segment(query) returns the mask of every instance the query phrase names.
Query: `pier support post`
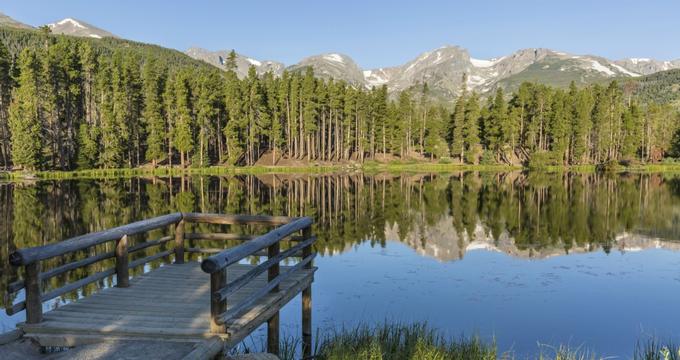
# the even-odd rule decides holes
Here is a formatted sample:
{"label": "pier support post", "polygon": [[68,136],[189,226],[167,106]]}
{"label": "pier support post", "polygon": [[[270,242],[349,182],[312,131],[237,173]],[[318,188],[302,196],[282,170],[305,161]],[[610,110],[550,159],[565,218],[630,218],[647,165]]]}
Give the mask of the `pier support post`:
{"label": "pier support post", "polygon": [[267,352],[278,356],[279,354],[279,311],[277,311],[276,314],[271,317],[267,322]]}
{"label": "pier support post", "polygon": [[311,313],[312,305],[312,290],[311,285],[302,291],[302,354],[303,358],[310,358],[312,355],[312,311]]}
{"label": "pier support post", "polygon": [[129,269],[128,265],[129,261],[128,256],[128,237],[129,236],[125,235],[118,240],[117,239],[115,252],[116,260],[115,268],[116,268],[117,287],[125,288],[129,287]]}
{"label": "pier support post", "polygon": [[210,330],[212,333],[221,334],[226,333],[226,328],[224,324],[217,323],[219,318],[227,309],[227,300],[220,300],[220,297],[216,293],[227,285],[227,269],[225,268],[210,274],[211,313]]}
{"label": "pier support post", "polygon": [[[279,356],[279,310],[267,322],[267,351],[272,354]],[[268,269],[268,281],[271,282],[279,276],[280,272],[280,266],[277,262]],[[280,254],[280,242],[277,242],[268,247],[268,258],[270,259]],[[279,287],[278,285],[272,289],[271,292],[279,292]]]}
{"label": "pier support post", "polygon": [[[309,285],[306,289],[302,290],[302,357],[307,358],[312,356],[312,285]],[[308,226],[302,230],[302,238],[306,240],[312,237],[312,227]],[[312,255],[312,245],[302,248],[302,258],[304,259]],[[312,269],[312,262],[310,261],[305,267],[305,269]]]}
{"label": "pier support post", "polygon": [[41,323],[43,319],[41,293],[40,266],[40,261],[36,261],[25,266],[26,274],[25,272],[26,312],[26,323],[31,324]]}
{"label": "pier support post", "polygon": [[175,264],[184,264],[184,220],[180,220],[175,227],[175,244],[174,248],[175,258]]}

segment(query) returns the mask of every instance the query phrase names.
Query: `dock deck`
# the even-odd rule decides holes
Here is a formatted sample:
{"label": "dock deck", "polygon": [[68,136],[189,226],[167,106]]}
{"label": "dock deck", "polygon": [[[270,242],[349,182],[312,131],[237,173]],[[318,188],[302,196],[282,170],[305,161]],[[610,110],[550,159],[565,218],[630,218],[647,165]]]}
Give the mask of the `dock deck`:
{"label": "dock deck", "polygon": [[[234,346],[273,315],[284,305],[312,283],[315,269],[300,270],[281,283],[279,292],[267,294],[237,316],[226,321],[227,334],[218,334],[210,331],[210,286],[209,279],[201,269],[199,262],[189,262],[184,264],[170,264],[146,273],[131,280],[128,288],[112,287],[45,313],[41,323],[20,325],[26,336],[34,338],[44,345],[74,346],[99,340],[147,340],[162,339],[166,341],[200,342],[214,336],[221,336],[229,348]],[[267,274],[261,274],[231,296],[227,305],[227,310],[250,296],[256,290],[264,287],[267,282]],[[255,266],[236,264],[227,267],[227,278],[237,278],[245,274]],[[288,267],[281,266],[283,272]]]}
{"label": "dock deck", "polygon": [[[158,342],[193,343],[197,344],[186,359],[207,359],[233,347],[261,325],[267,323],[267,352],[279,353],[279,310],[298,294],[302,294],[302,355],[311,355],[311,287],[316,269],[312,263],[315,256],[311,247],[316,240],[311,231],[312,219],[305,217],[298,218],[254,215],[235,215],[188,213],[173,213],[33,248],[19,249],[10,255],[10,264],[24,268],[24,278],[8,284],[9,293],[25,290],[25,299],[7,307],[9,315],[26,310],[26,322],[18,325],[26,337],[33,339],[41,346],[56,347],[69,347],[102,342]],[[114,259],[114,266],[63,285],[59,288],[44,292],[44,284],[48,279],[107,260]],[[103,289],[94,294],[83,296],[79,289],[109,277],[115,277],[115,286]],[[79,294],[77,301],[44,312],[45,302],[73,292]],[[241,242],[235,246],[223,248],[203,248],[195,246],[205,240]],[[189,230],[206,229],[194,224],[206,224],[221,227],[225,225],[238,232],[197,233]],[[160,260],[166,264],[132,278],[130,270]],[[267,233],[259,235],[243,234],[244,228],[273,227]],[[168,228],[173,234],[150,240],[149,232]],[[187,254],[214,254],[203,258],[201,262],[186,262]],[[144,249],[152,249],[151,255],[131,261],[131,255]],[[69,259],[54,266],[49,259]],[[87,253],[85,258],[72,258],[73,253]],[[246,265],[256,259],[255,265]]]}

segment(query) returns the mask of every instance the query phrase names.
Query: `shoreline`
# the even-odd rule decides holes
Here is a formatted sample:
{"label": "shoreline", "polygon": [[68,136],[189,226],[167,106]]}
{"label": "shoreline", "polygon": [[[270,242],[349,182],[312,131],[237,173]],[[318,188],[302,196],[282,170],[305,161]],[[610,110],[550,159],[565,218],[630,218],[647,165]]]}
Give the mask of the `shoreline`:
{"label": "shoreline", "polygon": [[606,171],[599,170],[596,165],[548,166],[537,168],[530,168],[526,166],[508,165],[503,164],[493,165],[479,165],[448,163],[387,163],[341,164],[321,165],[315,164],[299,166],[216,166],[197,168],[164,167],[152,168],[147,167],[129,168],[73,170],[69,171],[38,171],[34,172],[18,171],[0,171],[0,180],[55,180],[119,178],[149,176],[164,176],[225,175],[291,174],[320,174],[362,172],[367,174],[386,172],[390,173],[411,172],[441,172],[439,173],[466,171],[491,172],[503,172],[522,171],[536,173],[551,173],[562,172],[585,173],[605,172],[616,173],[650,173],[654,172],[673,173],[680,173],[680,163],[672,163],[642,164],[625,167],[621,165],[615,169]]}

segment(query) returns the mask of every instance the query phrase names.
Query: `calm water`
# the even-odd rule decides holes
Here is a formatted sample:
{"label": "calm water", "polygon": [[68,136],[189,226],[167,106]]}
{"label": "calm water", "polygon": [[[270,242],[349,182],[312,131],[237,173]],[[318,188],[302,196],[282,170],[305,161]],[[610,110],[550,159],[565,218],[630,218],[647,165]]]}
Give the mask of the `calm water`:
{"label": "calm water", "polygon": [[[450,174],[364,175],[300,175],[119,179],[0,184],[0,285],[3,289],[18,276],[7,264],[7,254],[17,247],[34,246],[168,212],[187,211],[313,216],[319,240],[318,272],[313,287],[314,326],[323,329],[369,321],[424,321],[450,335],[476,334],[490,341],[495,338],[501,351],[511,350],[518,354],[536,354],[543,344],[587,347],[602,355],[629,356],[636,342],[653,336],[680,341],[680,314],[675,309],[680,297],[680,177],[668,175],[614,175],[458,173]],[[296,298],[282,313],[283,331],[294,335],[299,331],[300,303]],[[0,314],[0,328],[7,330],[23,319],[23,314],[10,317]],[[82,272],[50,280],[49,289],[87,275]],[[2,299],[3,306],[23,298],[20,293]],[[71,301],[76,294],[58,301]],[[94,285],[84,292],[97,291]]]}

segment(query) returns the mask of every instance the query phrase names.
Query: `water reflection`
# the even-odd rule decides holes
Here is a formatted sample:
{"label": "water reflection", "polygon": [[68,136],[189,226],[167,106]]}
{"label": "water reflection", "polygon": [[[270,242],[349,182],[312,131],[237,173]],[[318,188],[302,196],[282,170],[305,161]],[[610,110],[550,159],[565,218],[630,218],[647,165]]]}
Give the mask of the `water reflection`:
{"label": "water reflection", "polygon": [[[481,173],[469,172],[450,174],[389,174],[277,175],[48,181],[0,184],[0,265],[2,269],[0,284],[3,289],[19,276],[7,263],[8,254],[16,248],[40,245],[83,234],[174,211],[266,214],[315,217],[318,237],[317,249],[323,255],[334,255],[360,244],[383,245],[389,240],[398,240],[423,255],[446,261],[463,259],[468,251],[483,248],[523,258],[539,258],[598,250],[627,252],[650,248],[678,249],[680,209],[680,180],[672,175],[648,174],[604,175],[600,174],[571,174]],[[72,280],[86,276],[86,271],[103,269],[112,265],[104,262],[94,265],[101,267],[63,275]],[[47,287],[57,287],[67,279],[56,276]],[[2,306],[12,301],[12,297],[4,296]],[[65,261],[54,259],[54,266]]]}

